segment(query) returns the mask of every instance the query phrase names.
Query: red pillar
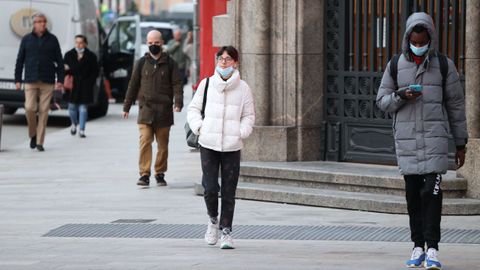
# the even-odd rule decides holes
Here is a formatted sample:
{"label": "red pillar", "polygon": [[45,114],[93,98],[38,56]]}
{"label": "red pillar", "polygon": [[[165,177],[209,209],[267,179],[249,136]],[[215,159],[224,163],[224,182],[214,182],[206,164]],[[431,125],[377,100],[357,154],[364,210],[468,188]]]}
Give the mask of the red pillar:
{"label": "red pillar", "polygon": [[212,26],[212,21],[213,16],[224,14],[227,12],[227,0],[199,0],[200,10],[199,22],[200,26],[200,44],[199,67],[199,80],[197,83],[204,78],[211,76],[213,74],[215,66],[215,54],[219,48],[213,47],[212,36],[213,31]]}

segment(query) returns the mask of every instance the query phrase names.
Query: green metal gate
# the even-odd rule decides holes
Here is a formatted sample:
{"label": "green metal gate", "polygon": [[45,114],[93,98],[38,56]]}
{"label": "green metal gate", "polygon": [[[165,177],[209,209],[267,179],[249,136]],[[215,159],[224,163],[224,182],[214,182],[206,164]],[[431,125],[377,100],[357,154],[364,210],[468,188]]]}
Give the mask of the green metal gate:
{"label": "green metal gate", "polygon": [[391,127],[391,116],[379,110],[375,104],[375,100],[385,65],[392,56],[400,51],[406,20],[412,12],[423,11],[428,13],[433,17],[439,37],[440,50],[454,60],[462,77],[464,70],[466,0],[461,1],[447,0],[443,1],[425,0],[352,0],[348,1],[328,0],[326,10],[326,38],[327,64],[325,94],[326,136],[325,160],[386,164],[395,164],[394,144]]}

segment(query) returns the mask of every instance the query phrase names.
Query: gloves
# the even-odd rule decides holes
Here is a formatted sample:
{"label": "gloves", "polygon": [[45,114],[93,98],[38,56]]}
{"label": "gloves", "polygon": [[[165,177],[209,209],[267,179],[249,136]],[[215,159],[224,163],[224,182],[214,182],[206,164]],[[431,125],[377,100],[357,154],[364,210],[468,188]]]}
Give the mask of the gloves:
{"label": "gloves", "polygon": [[408,88],[402,88],[404,89],[400,89],[395,92],[395,95],[400,97],[401,98],[406,100],[407,99],[408,99],[406,95],[406,90],[407,92]]}

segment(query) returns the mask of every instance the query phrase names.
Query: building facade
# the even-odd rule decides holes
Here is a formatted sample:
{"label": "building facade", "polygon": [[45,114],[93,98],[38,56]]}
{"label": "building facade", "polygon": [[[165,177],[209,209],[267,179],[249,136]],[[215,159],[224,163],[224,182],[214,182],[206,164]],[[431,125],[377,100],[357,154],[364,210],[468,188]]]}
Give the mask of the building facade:
{"label": "building facade", "polygon": [[478,73],[480,62],[480,2],[472,0],[457,1],[365,0],[340,1],[336,0],[229,0],[227,14],[215,17],[213,21],[213,42],[215,46],[231,44],[239,48],[241,55],[240,69],[243,79],[249,83],[255,96],[257,119],[253,135],[247,141],[243,156],[244,161],[302,161],[321,160],[383,164],[395,164],[395,158],[390,116],[379,111],[375,104],[376,94],[386,62],[400,49],[406,18],[414,11],[426,11],[433,16],[439,34],[441,51],[455,61],[457,68],[465,83],[468,126],[471,139],[468,145],[467,164],[459,173],[468,180],[468,193],[470,197],[480,198],[480,164],[475,157],[480,145],[480,83]]}

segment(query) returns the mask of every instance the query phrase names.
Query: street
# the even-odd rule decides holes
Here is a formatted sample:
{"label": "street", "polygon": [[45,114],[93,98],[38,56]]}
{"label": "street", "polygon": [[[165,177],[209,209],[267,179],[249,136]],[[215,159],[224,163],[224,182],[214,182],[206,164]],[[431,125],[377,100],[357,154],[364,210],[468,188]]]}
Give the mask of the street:
{"label": "street", "polygon": [[[404,269],[404,262],[410,254],[411,244],[407,242],[280,240],[276,239],[235,239],[235,229],[249,225],[267,225],[279,228],[318,226],[363,226],[379,228],[408,227],[407,216],[239,200],[237,201],[233,232],[236,249],[227,251],[205,244],[200,232],[198,237],[184,238],[194,226],[206,226],[207,217],[202,196],[194,196],[193,185],[200,180],[201,174],[198,152],[191,152],[185,144],[183,126],[186,110],[175,116],[176,125],[171,129],[169,167],[166,178],[169,185],[165,188],[152,185],[148,188],[140,188],[135,185],[137,179],[138,133],[136,122],[136,105],[132,109],[131,117],[127,120],[121,119],[121,104],[115,104],[110,107],[108,116],[88,122],[86,140],[68,133],[68,123],[59,121],[46,137],[45,153],[28,149],[26,136],[15,145],[8,145],[5,151],[0,153],[0,216],[0,269],[249,269],[380,269]],[[441,244],[440,255],[446,269],[476,269],[480,263],[478,256],[479,245],[455,243]],[[480,230],[480,216],[450,216],[442,218],[443,229],[461,229]],[[75,236],[75,230],[65,235],[45,236],[64,226],[81,226],[89,226],[92,237]],[[128,226],[133,230],[119,237],[106,237],[97,231],[100,226]],[[171,226],[168,237],[148,236],[148,232],[165,225]],[[190,97],[186,93],[186,105]],[[21,130],[27,127],[17,126]]]}

